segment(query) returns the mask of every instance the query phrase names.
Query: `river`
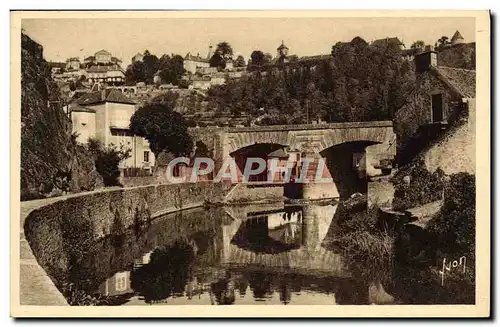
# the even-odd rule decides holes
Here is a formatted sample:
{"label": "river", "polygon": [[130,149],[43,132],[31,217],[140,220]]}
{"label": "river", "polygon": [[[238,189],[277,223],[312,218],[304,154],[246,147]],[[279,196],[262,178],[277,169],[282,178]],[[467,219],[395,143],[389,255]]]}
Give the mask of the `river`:
{"label": "river", "polygon": [[[357,272],[375,270],[365,261],[346,258],[342,251],[332,245],[338,228],[335,216],[337,205],[289,205],[276,203],[253,205],[194,209],[167,215],[154,220],[149,225],[132,227],[122,235],[110,236],[82,251],[68,250],[67,255],[71,264],[67,276],[57,278],[56,283],[71,304],[123,305],[236,304],[310,304],[363,304],[448,303],[453,296],[435,296],[440,287],[428,281],[428,269],[404,269],[401,281],[394,274],[395,269],[390,262],[385,268],[376,268],[376,274],[361,274]],[[424,284],[428,291],[422,290]]]}

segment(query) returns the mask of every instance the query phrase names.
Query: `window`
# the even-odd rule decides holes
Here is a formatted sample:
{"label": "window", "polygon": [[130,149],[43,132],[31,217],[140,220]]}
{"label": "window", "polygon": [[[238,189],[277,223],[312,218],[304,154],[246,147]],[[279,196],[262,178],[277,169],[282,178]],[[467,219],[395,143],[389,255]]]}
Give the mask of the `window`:
{"label": "window", "polygon": [[123,291],[127,289],[126,280],[126,278],[124,277],[116,277],[116,281],[115,286],[116,291]]}
{"label": "window", "polygon": [[144,151],[144,162],[149,162],[149,151]]}
{"label": "window", "polygon": [[432,103],[432,122],[440,122],[444,120],[443,109],[443,105],[442,94],[434,94],[431,99]]}

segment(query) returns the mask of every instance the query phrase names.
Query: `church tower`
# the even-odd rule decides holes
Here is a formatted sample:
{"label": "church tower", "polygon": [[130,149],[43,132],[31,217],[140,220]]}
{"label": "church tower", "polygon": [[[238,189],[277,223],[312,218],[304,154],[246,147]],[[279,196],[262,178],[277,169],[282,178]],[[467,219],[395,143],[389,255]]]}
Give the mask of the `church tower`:
{"label": "church tower", "polygon": [[213,46],[211,45],[209,45],[209,47],[207,59],[210,60],[212,56],[213,53],[212,52]]}
{"label": "church tower", "polygon": [[288,52],[289,48],[284,45],[284,43],[282,39],[282,43],[277,49],[277,57],[281,59],[284,58],[286,58],[288,56]]}

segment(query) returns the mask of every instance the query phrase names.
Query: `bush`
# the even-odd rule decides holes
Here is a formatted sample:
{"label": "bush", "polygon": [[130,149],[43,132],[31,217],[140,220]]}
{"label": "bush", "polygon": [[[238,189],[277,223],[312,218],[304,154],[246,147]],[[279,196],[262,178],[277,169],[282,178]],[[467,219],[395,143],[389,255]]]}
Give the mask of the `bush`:
{"label": "bush", "polygon": [[443,206],[438,214],[429,224],[429,232],[433,233],[438,243],[438,248],[445,253],[453,254],[466,255],[468,259],[475,259],[475,176],[467,173],[459,173],[450,176],[450,179],[445,188],[445,197]]}
{"label": "bush", "polygon": [[102,177],[105,186],[115,186],[120,185],[119,181],[120,173],[119,165],[122,160],[125,160],[130,157],[131,149],[125,149],[122,144],[119,148],[113,145],[106,147],[99,141],[94,139],[88,139],[87,148],[94,156],[96,169]]}
{"label": "bush", "polygon": [[339,205],[337,218],[339,226],[336,237],[332,242],[333,249],[341,252],[347,261],[346,263],[355,276],[370,279],[378,279],[384,276],[389,276],[393,260],[393,253],[394,237],[384,230],[380,230],[377,225],[378,213],[378,208],[375,206],[369,210],[358,212],[353,212]]}
{"label": "bush", "polygon": [[[435,201],[441,199],[444,188],[444,172],[440,169],[438,169],[432,173],[427,170],[425,166],[425,162],[420,158],[403,169],[399,170],[393,178],[392,180],[395,190],[394,195],[393,206],[394,210],[404,210]],[[409,183],[405,182],[405,177],[409,177]]]}

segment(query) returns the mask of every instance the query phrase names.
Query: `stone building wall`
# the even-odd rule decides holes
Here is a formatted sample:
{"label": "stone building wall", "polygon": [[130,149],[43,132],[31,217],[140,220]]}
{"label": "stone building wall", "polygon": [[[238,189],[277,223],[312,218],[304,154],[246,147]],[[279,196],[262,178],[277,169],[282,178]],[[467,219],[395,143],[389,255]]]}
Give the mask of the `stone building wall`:
{"label": "stone building wall", "polygon": [[443,108],[443,113],[445,120],[449,119],[455,107],[461,104],[462,100],[460,96],[452,92],[449,87],[436,77],[436,72],[432,71],[427,71],[417,75],[417,87],[407,99],[407,103],[400,109],[396,112],[394,129],[398,139],[398,146],[404,146],[406,140],[416,132],[419,127],[432,122],[432,103],[431,105],[432,94],[442,94]]}
{"label": "stone building wall", "polygon": [[434,145],[423,154],[426,167],[431,173],[441,168],[445,174],[450,175],[455,173],[464,172],[475,174],[475,99],[468,100],[468,115],[467,122],[463,122],[447,133]]}

